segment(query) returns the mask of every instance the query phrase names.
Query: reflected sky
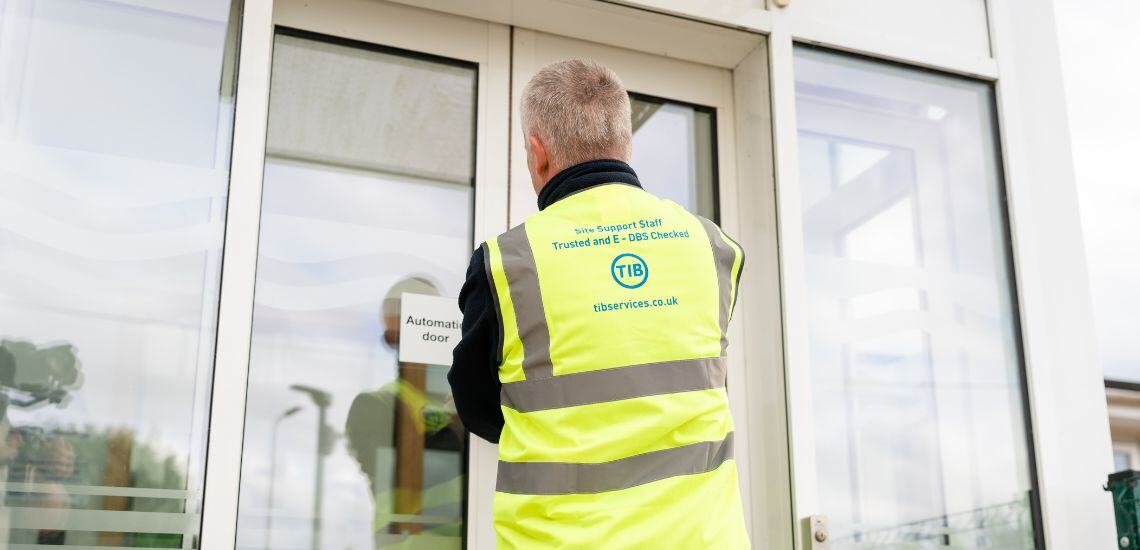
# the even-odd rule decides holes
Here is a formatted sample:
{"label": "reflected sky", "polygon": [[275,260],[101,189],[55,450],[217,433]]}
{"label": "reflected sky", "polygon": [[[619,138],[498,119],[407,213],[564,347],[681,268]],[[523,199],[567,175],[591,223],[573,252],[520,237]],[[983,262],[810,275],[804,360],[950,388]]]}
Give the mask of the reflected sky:
{"label": "reflected sky", "polygon": [[[0,419],[0,478],[8,488],[0,546],[25,544],[139,546],[181,545],[183,534],[196,534],[213,356],[232,117],[232,94],[218,83],[233,81],[223,74],[231,1],[213,0],[192,3],[156,2],[148,8],[93,0],[40,0],[33,2],[0,2],[0,227],[0,338],[7,353],[15,353],[15,372],[5,372],[0,401],[10,405]],[[32,362],[19,350],[62,346],[73,351],[79,376],[66,385],[67,397],[31,404],[58,365]],[[153,512],[143,534],[129,512]],[[98,523],[106,532],[90,531],[84,518]]]}
{"label": "reflected sky", "polygon": [[[316,458],[316,411],[305,396],[289,388],[299,383],[330,393],[329,426],[342,434],[351,403],[358,394],[379,389],[397,379],[397,349],[383,341],[384,325],[380,314],[384,298],[394,284],[411,275],[429,280],[442,296],[457,297],[471,249],[471,187],[271,158],[266,161],[266,185],[261,238],[243,466],[239,547],[260,547],[265,534],[262,527],[267,513],[274,517],[273,540],[286,544],[292,539],[309,536]],[[338,435],[325,464],[322,548],[371,548],[373,505],[366,478],[348,450],[343,435]],[[457,471],[459,455],[428,450],[426,456],[429,482],[434,468],[445,481],[446,471]],[[426,386],[429,394],[447,395],[446,366],[428,366]],[[272,432],[280,414],[294,405],[304,409],[283,421],[276,451],[276,474],[270,479]],[[441,512],[459,520],[461,502],[455,501]],[[275,483],[273,509],[267,511],[270,483]],[[376,418],[375,422],[392,422],[391,418]]]}

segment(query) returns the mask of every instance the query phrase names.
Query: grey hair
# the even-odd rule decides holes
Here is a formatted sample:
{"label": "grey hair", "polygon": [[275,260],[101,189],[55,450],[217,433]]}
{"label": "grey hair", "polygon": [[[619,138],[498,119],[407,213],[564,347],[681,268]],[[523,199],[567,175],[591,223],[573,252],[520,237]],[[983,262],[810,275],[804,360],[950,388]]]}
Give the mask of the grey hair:
{"label": "grey hair", "polygon": [[555,63],[542,68],[524,87],[521,103],[521,114],[524,136],[535,135],[545,144],[552,164],[559,168],[565,168],[586,161],[607,158],[629,161],[631,155],[632,143],[631,109],[629,97],[618,75],[610,69],[592,61],[573,59]]}

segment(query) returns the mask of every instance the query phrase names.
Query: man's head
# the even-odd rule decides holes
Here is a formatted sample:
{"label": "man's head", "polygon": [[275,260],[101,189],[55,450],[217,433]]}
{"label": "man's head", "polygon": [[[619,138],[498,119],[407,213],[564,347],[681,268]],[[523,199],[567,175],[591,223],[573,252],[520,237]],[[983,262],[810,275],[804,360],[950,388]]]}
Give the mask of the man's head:
{"label": "man's head", "polygon": [[555,63],[543,68],[528,82],[523,91],[521,103],[522,128],[526,143],[528,167],[535,190],[539,191],[549,179],[563,169],[589,160],[610,159],[630,161],[632,132],[629,96],[615,72],[594,62],[574,59]]}
{"label": "man's head", "polygon": [[386,294],[381,304],[380,316],[382,325],[384,327],[383,340],[391,349],[396,349],[399,341],[401,297],[403,293],[422,294],[433,296],[440,296],[437,285],[423,277],[414,276],[402,279],[392,286]]}

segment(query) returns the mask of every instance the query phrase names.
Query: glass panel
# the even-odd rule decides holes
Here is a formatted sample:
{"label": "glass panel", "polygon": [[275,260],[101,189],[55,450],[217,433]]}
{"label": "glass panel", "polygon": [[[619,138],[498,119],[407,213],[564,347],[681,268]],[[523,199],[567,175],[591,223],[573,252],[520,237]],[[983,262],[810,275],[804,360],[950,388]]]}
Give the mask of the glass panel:
{"label": "glass panel", "polygon": [[631,165],[635,170],[646,189],[660,197],[675,201],[690,211],[716,221],[718,217],[715,133],[715,109],[681,103],[630,92],[633,123],[633,152]]}
{"label": "glass panel", "polygon": [[0,548],[32,548],[40,545],[94,547],[197,547],[231,138],[237,3],[229,0],[199,0],[192,3],[73,0],[0,0],[0,488]]}
{"label": "glass panel", "polygon": [[795,65],[805,257],[809,299],[812,392],[820,511],[830,517],[833,548],[963,547],[980,548],[1033,548],[1031,460],[1028,450],[1020,352],[991,85],[798,46]]}
{"label": "glass panel", "polygon": [[372,46],[287,31],[275,40],[246,426],[239,511],[238,548],[461,548],[464,533],[465,433],[456,418],[445,375],[449,366],[397,362],[401,292],[457,297],[472,247],[476,67]]}

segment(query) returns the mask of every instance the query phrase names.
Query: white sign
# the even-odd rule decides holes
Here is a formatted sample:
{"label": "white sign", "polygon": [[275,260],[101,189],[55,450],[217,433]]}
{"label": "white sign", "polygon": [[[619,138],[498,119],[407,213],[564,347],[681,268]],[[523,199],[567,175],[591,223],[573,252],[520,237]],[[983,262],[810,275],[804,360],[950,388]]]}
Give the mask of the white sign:
{"label": "white sign", "polygon": [[399,361],[403,363],[416,363],[438,365],[451,365],[453,349],[460,339],[462,315],[458,308],[456,299],[419,294],[403,293],[401,297],[399,344]]}

